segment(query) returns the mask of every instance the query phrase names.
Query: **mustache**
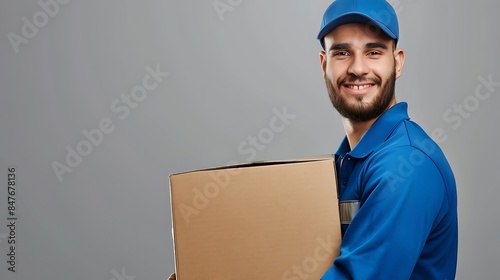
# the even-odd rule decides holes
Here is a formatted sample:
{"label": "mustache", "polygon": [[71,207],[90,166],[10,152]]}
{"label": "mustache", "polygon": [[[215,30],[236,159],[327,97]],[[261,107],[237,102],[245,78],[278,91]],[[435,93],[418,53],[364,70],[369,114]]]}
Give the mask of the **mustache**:
{"label": "mustache", "polygon": [[377,85],[381,85],[381,79],[377,77],[373,77],[369,78],[363,76],[361,77],[356,76],[352,75],[350,75],[346,77],[338,82],[338,86],[340,87],[347,83],[362,83],[371,82]]}

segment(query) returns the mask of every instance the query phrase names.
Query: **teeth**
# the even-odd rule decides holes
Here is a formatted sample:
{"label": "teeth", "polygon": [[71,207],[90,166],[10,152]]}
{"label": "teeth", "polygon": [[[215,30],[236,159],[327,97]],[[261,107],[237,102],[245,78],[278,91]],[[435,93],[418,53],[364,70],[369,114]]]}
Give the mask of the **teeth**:
{"label": "teeth", "polygon": [[352,89],[359,90],[361,90],[369,87],[372,85],[359,85],[361,86],[353,85],[348,86]]}

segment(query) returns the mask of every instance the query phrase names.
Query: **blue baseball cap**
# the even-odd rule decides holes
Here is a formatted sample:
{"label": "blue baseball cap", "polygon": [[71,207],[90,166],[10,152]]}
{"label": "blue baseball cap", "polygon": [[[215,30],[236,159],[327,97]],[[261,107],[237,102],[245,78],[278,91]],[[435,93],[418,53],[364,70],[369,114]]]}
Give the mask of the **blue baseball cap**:
{"label": "blue baseball cap", "polygon": [[320,31],[317,37],[324,49],[324,44],[323,39],[326,35],[339,26],[351,23],[356,23],[371,24],[377,27],[397,42],[399,38],[399,29],[397,16],[393,7],[386,0],[336,0],[328,7],[324,13]]}

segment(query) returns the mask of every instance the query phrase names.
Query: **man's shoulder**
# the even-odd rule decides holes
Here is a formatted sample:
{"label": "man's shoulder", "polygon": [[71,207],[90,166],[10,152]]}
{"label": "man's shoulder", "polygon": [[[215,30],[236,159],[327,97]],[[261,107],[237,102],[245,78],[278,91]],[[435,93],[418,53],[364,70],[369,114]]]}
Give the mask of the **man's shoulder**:
{"label": "man's shoulder", "polygon": [[401,170],[403,165],[414,171],[413,175],[425,173],[435,169],[445,177],[453,176],[450,166],[443,152],[437,143],[417,124],[409,120],[404,120],[398,125],[382,145],[377,148],[369,157],[365,168],[370,168],[377,167],[379,171],[388,170]]}
{"label": "man's shoulder", "polygon": [[412,121],[408,120],[404,120],[398,125],[380,147],[377,152],[381,152],[391,154],[405,152],[412,152],[417,150],[432,158],[435,156],[444,156],[439,146],[419,125]]}

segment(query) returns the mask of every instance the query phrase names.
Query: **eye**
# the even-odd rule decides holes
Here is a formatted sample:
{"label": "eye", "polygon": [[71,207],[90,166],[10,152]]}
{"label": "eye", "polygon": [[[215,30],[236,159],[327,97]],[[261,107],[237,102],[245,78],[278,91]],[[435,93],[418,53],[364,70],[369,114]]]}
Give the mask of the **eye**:
{"label": "eye", "polygon": [[340,56],[340,57],[344,56],[348,56],[349,54],[349,52],[347,51],[338,51],[334,53],[333,56]]}
{"label": "eye", "polygon": [[382,55],[382,52],[374,50],[368,52],[368,56],[377,56]]}

